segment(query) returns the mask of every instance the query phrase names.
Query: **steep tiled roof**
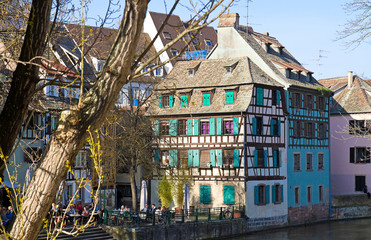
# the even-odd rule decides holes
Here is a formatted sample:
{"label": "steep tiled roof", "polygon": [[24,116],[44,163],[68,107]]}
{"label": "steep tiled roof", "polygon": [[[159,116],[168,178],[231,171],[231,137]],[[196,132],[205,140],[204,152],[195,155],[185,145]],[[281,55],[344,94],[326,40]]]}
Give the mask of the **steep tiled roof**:
{"label": "steep tiled roof", "polygon": [[333,91],[338,90],[336,94],[333,97],[333,103],[330,110],[332,114],[360,113],[366,113],[371,112],[371,80],[362,79],[358,76],[354,76],[353,81],[350,87],[348,85],[348,77],[342,77],[327,79],[319,80],[319,82]]}
{"label": "steep tiled roof", "polygon": [[[247,57],[239,57],[241,58],[218,59],[199,61],[184,61],[178,62],[170,73],[156,88],[152,96],[152,102],[147,112],[148,115],[168,115],[203,114],[233,112],[243,112],[247,110],[252,96],[253,84],[264,84],[278,87],[282,87],[282,85],[271,79]],[[175,96],[174,106],[170,108],[160,108],[158,102],[158,97],[165,93],[169,93]],[[225,104],[226,94],[226,90],[237,89],[237,97],[234,104]],[[213,92],[212,103],[210,106],[202,106],[202,95],[204,91],[209,91]],[[180,93],[191,92],[190,102],[187,108],[180,107]],[[188,70],[193,67],[198,64],[198,68],[192,76],[190,76]],[[234,67],[231,73],[227,73],[226,67]]]}

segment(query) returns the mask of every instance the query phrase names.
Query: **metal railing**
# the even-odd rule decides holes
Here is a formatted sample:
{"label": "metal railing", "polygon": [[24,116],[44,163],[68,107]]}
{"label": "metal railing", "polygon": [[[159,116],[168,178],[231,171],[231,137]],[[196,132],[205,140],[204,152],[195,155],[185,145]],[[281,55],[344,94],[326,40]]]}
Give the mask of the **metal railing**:
{"label": "metal railing", "polygon": [[230,207],[204,208],[191,208],[187,210],[183,209],[171,210],[162,211],[158,210],[154,213],[138,212],[120,212],[119,210],[105,211],[103,213],[103,224],[110,226],[140,227],[160,225],[164,225],[177,224],[187,222],[230,220],[231,219],[245,217],[245,206],[232,206]]}

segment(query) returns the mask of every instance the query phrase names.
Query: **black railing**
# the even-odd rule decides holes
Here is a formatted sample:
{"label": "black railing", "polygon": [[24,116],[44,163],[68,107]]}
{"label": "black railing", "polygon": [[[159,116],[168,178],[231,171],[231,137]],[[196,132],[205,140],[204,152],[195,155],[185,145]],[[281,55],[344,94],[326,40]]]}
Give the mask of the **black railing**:
{"label": "black railing", "polygon": [[103,222],[105,225],[112,226],[141,227],[163,224],[167,225],[188,222],[211,221],[227,220],[237,218],[245,217],[245,206],[232,206],[230,207],[204,208],[191,208],[187,210],[182,209],[159,211],[147,213],[145,212],[122,212],[118,210],[104,211],[103,216]]}

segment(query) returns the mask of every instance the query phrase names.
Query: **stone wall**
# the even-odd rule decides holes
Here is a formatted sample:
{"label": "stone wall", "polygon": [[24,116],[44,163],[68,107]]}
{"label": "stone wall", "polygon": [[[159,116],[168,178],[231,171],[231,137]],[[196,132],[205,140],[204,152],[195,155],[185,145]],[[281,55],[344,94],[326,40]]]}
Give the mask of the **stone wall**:
{"label": "stone wall", "polygon": [[371,206],[356,206],[354,207],[332,207],[331,210],[331,219],[346,219],[351,218],[370,217],[371,215]]}
{"label": "stone wall", "polygon": [[329,205],[327,204],[316,204],[312,205],[306,206],[293,207],[289,207],[288,212],[288,220],[289,224],[301,224],[314,222],[318,221],[327,220],[329,219]]}

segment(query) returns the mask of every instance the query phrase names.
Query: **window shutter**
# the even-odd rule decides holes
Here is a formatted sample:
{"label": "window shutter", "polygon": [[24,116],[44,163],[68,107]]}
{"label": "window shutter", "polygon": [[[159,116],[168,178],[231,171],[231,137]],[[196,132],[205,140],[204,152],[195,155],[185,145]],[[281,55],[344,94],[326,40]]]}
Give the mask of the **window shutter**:
{"label": "window shutter", "polygon": [[169,120],[169,135],[172,136],[177,136],[177,120]]}
{"label": "window shutter", "polygon": [[270,202],[270,195],[269,197],[270,193],[270,186],[268,185],[266,185],[266,197],[265,195],[266,199],[265,198],[266,202],[264,203],[269,204]]}
{"label": "window shutter", "polygon": [[227,91],[226,94],[226,104],[233,104],[234,102],[234,92],[232,91]]}
{"label": "window shutter", "polygon": [[281,136],[281,120],[278,120],[278,136]]}
{"label": "window shutter", "polygon": [[210,130],[209,134],[211,135],[215,135],[215,118],[210,118],[209,121],[209,132]]}
{"label": "window shutter", "polygon": [[194,131],[193,131],[195,136],[199,135],[199,119],[195,119],[193,120],[194,122]]}
{"label": "window shutter", "polygon": [[199,150],[193,150],[193,163],[195,167],[199,167],[200,165],[200,163]]}
{"label": "window shutter", "polygon": [[187,122],[187,134],[188,136],[192,136],[193,132],[193,128],[192,119],[188,119]]}
{"label": "window shutter", "polygon": [[239,167],[240,166],[239,161],[239,149],[235,149],[234,152],[234,167]]}
{"label": "window shutter", "polygon": [[273,159],[274,167],[278,167],[278,165],[277,162],[278,164],[277,159],[277,150],[273,150]]}
{"label": "window shutter", "polygon": [[173,95],[169,95],[169,107],[173,107],[174,99]]}
{"label": "window shutter", "polygon": [[158,101],[159,99],[159,108],[162,108],[162,96],[159,96]]}
{"label": "window shutter", "polygon": [[211,203],[211,186],[209,185],[200,185],[200,202],[203,203]]}
{"label": "window shutter", "polygon": [[275,90],[277,91],[276,96],[277,100],[276,98],[276,104],[279,105],[280,105],[281,96],[280,95],[280,91],[279,90]]}
{"label": "window shutter", "polygon": [[193,150],[188,150],[188,166],[191,167],[193,166]]}
{"label": "window shutter", "polygon": [[235,187],[233,186],[224,186],[223,189],[224,200],[224,204],[235,204]]}
{"label": "window shutter", "polygon": [[187,107],[188,101],[188,96],[189,95],[183,94],[181,96],[181,107]]}
{"label": "window shutter", "polygon": [[254,201],[255,205],[258,205],[259,203],[259,186],[254,186]]}
{"label": "window shutter", "polygon": [[354,163],[355,161],[354,156],[355,158],[354,153],[355,149],[354,148],[350,148],[350,163]]}
{"label": "window shutter", "polygon": [[276,185],[272,185],[272,203],[276,203],[276,194],[275,193],[276,189]]}
{"label": "window shutter", "polygon": [[255,118],[253,118],[253,135],[257,135],[257,119]]}
{"label": "window shutter", "polygon": [[263,88],[257,88],[256,104],[259,105],[263,105],[263,95],[264,91]]}
{"label": "window shutter", "polygon": [[234,135],[238,135],[239,133],[239,117],[234,117],[233,120],[233,133]]}
{"label": "window shutter", "polygon": [[155,136],[158,136],[159,134],[159,122],[160,121],[156,120],[154,122],[154,132]]}
{"label": "window shutter", "polygon": [[280,185],[281,201],[281,204],[284,200],[284,194],[283,189],[283,185]]}
{"label": "window shutter", "polygon": [[268,150],[264,150],[264,167],[268,167],[267,151]]}
{"label": "window shutter", "polygon": [[257,167],[258,165],[258,150],[255,149],[254,152],[254,167]]}
{"label": "window shutter", "polygon": [[222,133],[222,119],[221,118],[217,118],[217,135],[221,135]]}
{"label": "window shutter", "polygon": [[210,163],[212,167],[215,167],[216,166],[215,162],[216,158],[215,154],[215,150],[211,149],[213,150],[210,150]]}
{"label": "window shutter", "polygon": [[203,96],[203,105],[205,106],[209,106],[210,104],[210,93],[204,93]]}
{"label": "window shutter", "polygon": [[169,166],[173,167],[176,166],[177,166],[178,151],[176,150],[169,150]]}
{"label": "window shutter", "polygon": [[274,134],[274,124],[275,120],[273,119],[271,119],[270,130],[270,135],[273,136]]}
{"label": "window shutter", "polygon": [[159,150],[154,150],[154,158],[155,162],[159,162],[160,160]]}
{"label": "window shutter", "polygon": [[217,157],[217,166],[222,166],[223,162],[222,150],[221,149],[217,149],[216,151]]}

